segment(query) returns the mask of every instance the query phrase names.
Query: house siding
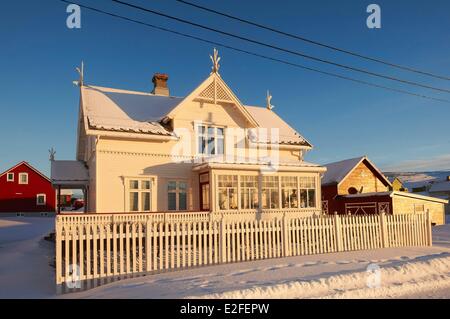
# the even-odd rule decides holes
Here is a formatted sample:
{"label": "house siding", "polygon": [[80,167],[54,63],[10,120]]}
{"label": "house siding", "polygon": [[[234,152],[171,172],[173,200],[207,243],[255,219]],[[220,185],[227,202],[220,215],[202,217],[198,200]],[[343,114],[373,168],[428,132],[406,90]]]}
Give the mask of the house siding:
{"label": "house siding", "polygon": [[425,213],[427,210],[430,212],[432,224],[433,223],[437,225],[445,224],[444,206],[445,204],[417,198],[405,197],[394,195],[393,200],[393,204],[394,214],[407,214],[414,213],[417,209],[421,210],[423,206]]}
{"label": "house siding", "polygon": [[342,181],[338,188],[338,195],[344,195],[349,194],[348,189],[353,186],[359,192],[364,193],[379,192],[383,192],[388,191],[388,186],[384,185],[374,172],[367,166],[367,164],[363,161],[354,169],[346,179]]}

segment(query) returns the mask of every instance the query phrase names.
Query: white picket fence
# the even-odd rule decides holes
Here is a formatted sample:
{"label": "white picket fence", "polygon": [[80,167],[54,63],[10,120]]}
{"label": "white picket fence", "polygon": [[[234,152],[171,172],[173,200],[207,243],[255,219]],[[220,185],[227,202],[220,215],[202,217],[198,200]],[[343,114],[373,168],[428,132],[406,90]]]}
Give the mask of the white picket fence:
{"label": "white picket fence", "polygon": [[58,215],[56,219],[56,284],[86,280],[207,265],[282,257],[390,247],[432,245],[429,213],[419,214],[355,216],[296,217],[286,212],[281,212],[274,218],[235,218],[222,214],[194,213],[173,213],[164,217],[153,214],[110,214]]}

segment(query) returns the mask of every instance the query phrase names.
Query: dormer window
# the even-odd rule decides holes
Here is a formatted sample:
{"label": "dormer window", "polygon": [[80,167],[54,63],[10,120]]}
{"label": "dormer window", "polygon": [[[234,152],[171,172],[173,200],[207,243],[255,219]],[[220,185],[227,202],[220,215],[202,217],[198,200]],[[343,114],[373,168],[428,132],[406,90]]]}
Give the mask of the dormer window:
{"label": "dormer window", "polygon": [[12,173],[7,173],[7,182],[13,182],[14,180],[14,173],[10,172]]}
{"label": "dormer window", "polygon": [[211,155],[224,155],[224,127],[219,127],[207,125],[198,125],[197,128],[198,154]]}
{"label": "dormer window", "polygon": [[19,173],[19,184],[28,184],[28,173]]}

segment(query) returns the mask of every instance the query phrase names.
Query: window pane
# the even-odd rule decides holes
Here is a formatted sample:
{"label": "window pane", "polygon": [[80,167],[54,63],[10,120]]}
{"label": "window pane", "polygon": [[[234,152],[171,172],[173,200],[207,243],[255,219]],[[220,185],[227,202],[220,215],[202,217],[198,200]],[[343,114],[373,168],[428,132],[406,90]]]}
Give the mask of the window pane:
{"label": "window pane", "polygon": [[258,190],[256,189],[252,189],[251,192],[251,199],[250,197],[251,208],[258,208],[259,206]]}
{"label": "window pane", "polygon": [[308,207],[315,207],[315,189],[309,189],[308,192]]}
{"label": "window pane", "polygon": [[149,211],[150,209],[150,192],[142,192],[141,194],[141,198],[142,204],[141,202],[142,211]]}
{"label": "window pane", "polygon": [[204,134],[205,132],[205,126],[201,125],[199,126],[198,127],[198,133],[200,134]]}
{"label": "window pane", "polygon": [[169,181],[168,184],[168,190],[171,191],[177,190],[176,189],[176,181]]}
{"label": "window pane", "polygon": [[229,209],[237,209],[237,189],[233,188],[230,188],[229,191],[229,199],[230,205]]}
{"label": "window pane", "polygon": [[213,127],[208,127],[208,136],[210,137],[215,135],[215,128]]}
{"label": "window pane", "polygon": [[298,201],[297,190],[295,189],[293,190],[291,190],[290,197],[291,208],[298,208]]}
{"label": "window pane", "polygon": [[303,208],[307,207],[307,191],[305,189],[301,189],[300,192],[300,207]]}
{"label": "window pane", "polygon": [[150,181],[146,180],[147,181],[142,181],[141,184],[141,188],[144,189],[150,189]]}
{"label": "window pane", "polygon": [[221,154],[220,155],[224,154],[224,139],[222,138],[218,138],[217,141],[217,154]]}
{"label": "window pane", "polygon": [[224,134],[224,129],[222,128],[217,128],[217,136],[223,136]]}
{"label": "window pane", "polygon": [[185,182],[179,182],[179,189],[181,192],[185,192],[187,189],[187,183]]}
{"label": "window pane", "polygon": [[187,210],[187,196],[185,192],[180,192],[179,195],[179,210]]}
{"label": "window pane", "polygon": [[279,194],[278,195],[278,190],[272,189],[271,194],[270,208],[279,208],[279,202],[278,198]]}
{"label": "window pane", "polygon": [[130,189],[138,189],[138,180],[130,180]]}
{"label": "window pane", "polygon": [[176,210],[176,193],[168,193],[168,209],[171,210]]}
{"label": "window pane", "polygon": [[130,211],[138,211],[138,193],[136,192],[130,192],[130,201],[129,199],[130,205]]}
{"label": "window pane", "polygon": [[198,152],[201,154],[205,154],[206,152],[206,138],[204,137],[199,137],[198,140],[198,148],[199,146]]}
{"label": "window pane", "polygon": [[213,136],[209,136],[208,139],[208,154],[214,155],[215,153],[216,155],[215,142],[215,138]]}
{"label": "window pane", "polygon": [[221,210],[225,210],[228,209],[229,205],[229,203],[227,193],[227,189],[225,188],[221,189],[220,188],[218,192],[219,196],[219,207]]}

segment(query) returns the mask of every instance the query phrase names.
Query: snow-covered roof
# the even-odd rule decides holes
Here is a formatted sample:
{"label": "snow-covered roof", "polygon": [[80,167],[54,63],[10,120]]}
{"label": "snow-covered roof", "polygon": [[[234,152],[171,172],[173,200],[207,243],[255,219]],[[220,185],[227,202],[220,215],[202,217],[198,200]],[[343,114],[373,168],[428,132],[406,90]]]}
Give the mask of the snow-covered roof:
{"label": "snow-covered roof", "polygon": [[390,182],[366,156],[358,157],[336,162],[330,163],[325,165],[327,169],[322,180],[322,185],[333,184],[338,184],[344,180],[353,170],[353,169],[363,161],[366,161],[379,175],[384,181],[388,185],[392,186]]}
{"label": "snow-covered roof", "polygon": [[446,182],[433,183],[429,191],[430,192],[450,192],[450,181],[444,181]]}
{"label": "snow-covered roof", "polygon": [[[105,130],[123,132],[143,133],[169,136],[174,134],[161,125],[161,121],[182,102],[185,98],[177,97],[156,95],[151,93],[109,88],[98,86],[86,85],[81,87],[83,110],[90,129]],[[281,144],[302,145],[311,147],[310,143],[283,120],[274,112],[263,107],[249,106],[244,106],[245,109],[257,123],[259,127],[267,129],[279,128],[278,139],[270,141],[271,135],[256,131],[250,134],[254,142],[260,143],[277,142]]]}
{"label": "snow-covered roof", "polygon": [[364,159],[364,157],[358,157],[354,158],[331,163],[324,165],[328,168],[322,179],[322,184],[326,184],[339,183],[347,176],[350,171]]}
{"label": "snow-covered roof", "polygon": [[[272,110],[270,110],[264,107],[248,106],[243,106],[248,110],[251,115],[257,122],[260,128],[269,129],[275,128],[279,130],[278,133],[278,142],[281,144],[296,144],[303,145],[311,147],[312,145],[303,137],[283,120]],[[264,133],[258,132],[258,130],[250,130],[250,138],[255,142],[266,143],[270,142],[270,132]]]}
{"label": "snow-covered roof", "polygon": [[88,120],[89,127],[95,129],[127,132],[146,133],[162,135],[172,135],[172,133],[166,130],[159,122],[164,116],[182,100],[181,98],[160,96],[149,93],[121,90],[94,86],[83,86],[81,90],[83,104],[85,115]]}
{"label": "snow-covered roof", "polygon": [[52,160],[51,163],[51,180],[54,185],[71,185],[84,184],[89,181],[89,176],[88,171],[86,167],[83,162],[79,161],[69,160]]}

